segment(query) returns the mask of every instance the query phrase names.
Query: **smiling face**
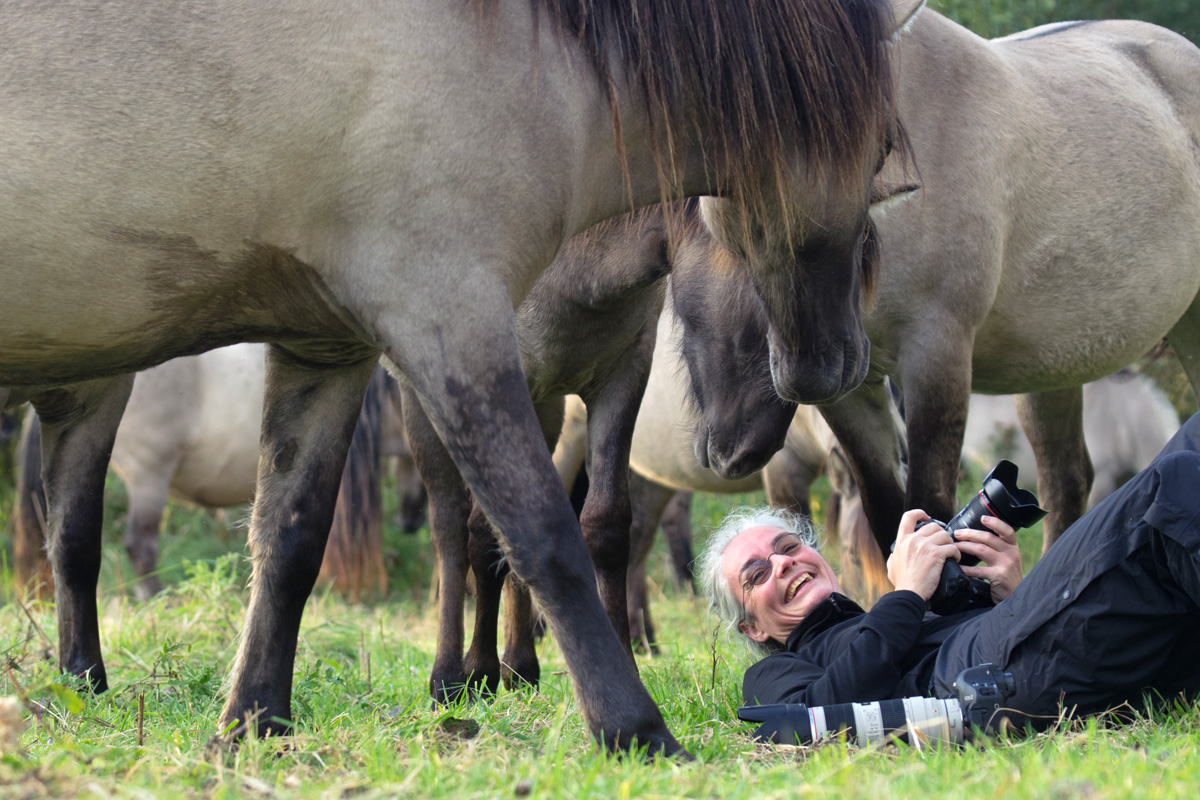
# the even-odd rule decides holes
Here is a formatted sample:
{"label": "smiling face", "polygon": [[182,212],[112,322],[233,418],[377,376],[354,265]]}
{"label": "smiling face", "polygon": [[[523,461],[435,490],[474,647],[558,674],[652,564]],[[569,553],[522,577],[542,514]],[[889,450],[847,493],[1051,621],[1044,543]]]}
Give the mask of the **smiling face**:
{"label": "smiling face", "polygon": [[[776,543],[786,531],[774,526],[761,526],[746,529],[729,543],[722,557],[722,573],[734,597],[741,598],[749,615],[750,621],[740,626],[743,633],[759,643],[772,639],[783,643],[796,625],[833,592],[841,592],[841,588],[832,569],[816,550],[801,543],[786,547],[786,539],[777,548]],[[769,564],[764,583],[745,588],[743,584],[756,567],[757,560]]]}

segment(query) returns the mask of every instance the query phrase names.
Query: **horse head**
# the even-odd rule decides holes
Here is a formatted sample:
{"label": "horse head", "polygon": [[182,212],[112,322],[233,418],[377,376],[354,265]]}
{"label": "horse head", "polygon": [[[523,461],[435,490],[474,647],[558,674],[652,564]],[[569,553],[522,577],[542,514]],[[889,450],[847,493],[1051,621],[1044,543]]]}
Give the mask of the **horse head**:
{"label": "horse head", "polygon": [[[862,321],[861,306],[874,264],[866,200],[866,182],[862,194],[864,202],[855,204],[849,197],[818,206],[795,231],[793,224],[774,219],[767,225],[750,223],[736,205],[713,197],[702,200],[702,213],[705,223],[731,255],[745,265],[751,289],[756,296],[768,327],[764,340],[769,344],[769,374],[779,395],[793,402],[814,403],[832,402],[857,387],[866,378],[871,348]],[[854,205],[861,205],[861,211],[849,210]]]}
{"label": "horse head", "polygon": [[690,385],[689,401],[697,415],[692,444],[698,462],[727,480],[738,480],[762,468],[782,446],[797,405],[781,399],[772,385],[769,361],[766,314],[745,270],[739,269],[736,258],[711,238],[694,214],[683,224],[671,278],[671,303],[683,335],[678,338]]}
{"label": "horse head", "polygon": [[[796,98],[786,129],[794,131],[791,140],[766,144],[762,158],[743,172],[733,165],[737,179],[701,201],[702,218],[713,235],[745,264],[769,322],[770,369],[776,391],[788,401],[808,403],[830,403],[857,387],[866,377],[871,349],[862,323],[862,306],[870,300],[877,255],[869,215],[874,180],[892,149],[905,149],[903,131],[893,114],[893,84],[888,42],[919,10],[924,0],[896,0],[890,5],[849,0],[831,18],[846,31],[836,46],[856,54],[836,68],[813,61],[811,53],[796,56],[795,79],[820,99]],[[840,80],[849,63],[858,74],[856,80]],[[810,107],[833,111],[820,115],[806,114]]]}

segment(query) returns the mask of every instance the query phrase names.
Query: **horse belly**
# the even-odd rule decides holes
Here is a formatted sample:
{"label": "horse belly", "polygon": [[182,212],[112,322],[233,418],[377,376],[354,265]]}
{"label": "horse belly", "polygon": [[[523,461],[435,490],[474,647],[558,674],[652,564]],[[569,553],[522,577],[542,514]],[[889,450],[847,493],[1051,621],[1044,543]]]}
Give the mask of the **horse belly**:
{"label": "horse belly", "polygon": [[108,237],[124,240],[21,263],[6,262],[2,272],[7,298],[0,315],[0,385],[50,385],[73,382],[110,374],[137,371],[172,358],[242,341],[297,338],[357,339],[343,321],[316,272],[280,247],[248,242],[224,252],[200,246],[192,236],[148,231],[110,231]]}
{"label": "horse belly", "polygon": [[[1044,297],[1029,298],[1027,303],[997,305],[974,337],[972,388],[975,392],[1012,394],[1050,390],[1092,381],[1132,363],[1162,339],[1192,303],[1197,293],[1195,274],[1180,279],[1174,289],[1169,284],[1156,291],[1145,286],[1112,288],[1091,296],[1081,285],[1090,282],[1086,273],[1081,273],[1076,287],[1057,292],[1047,289]],[[1193,272],[1200,272],[1200,260],[1196,262]]]}

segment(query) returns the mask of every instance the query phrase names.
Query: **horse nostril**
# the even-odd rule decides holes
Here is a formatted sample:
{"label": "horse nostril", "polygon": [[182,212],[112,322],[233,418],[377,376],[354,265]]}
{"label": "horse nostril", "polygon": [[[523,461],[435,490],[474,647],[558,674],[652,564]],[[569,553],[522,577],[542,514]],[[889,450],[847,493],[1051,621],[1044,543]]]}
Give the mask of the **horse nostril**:
{"label": "horse nostril", "polygon": [[694,454],[697,462],[702,468],[709,469],[715,469],[711,465],[709,453],[710,439],[702,428],[698,428],[694,436],[693,445]]}

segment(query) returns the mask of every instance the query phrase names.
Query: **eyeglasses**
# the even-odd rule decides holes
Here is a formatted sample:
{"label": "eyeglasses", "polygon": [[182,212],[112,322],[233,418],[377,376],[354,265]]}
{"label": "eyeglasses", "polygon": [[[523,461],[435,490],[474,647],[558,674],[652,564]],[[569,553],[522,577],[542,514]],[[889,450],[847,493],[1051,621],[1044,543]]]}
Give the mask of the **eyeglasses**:
{"label": "eyeglasses", "polygon": [[[744,591],[748,593],[755,587],[764,584],[771,575],[773,568],[769,560],[759,560],[751,562],[741,570],[740,577]],[[794,533],[782,533],[772,541],[772,555],[793,556],[803,548],[804,543],[800,536]]]}

